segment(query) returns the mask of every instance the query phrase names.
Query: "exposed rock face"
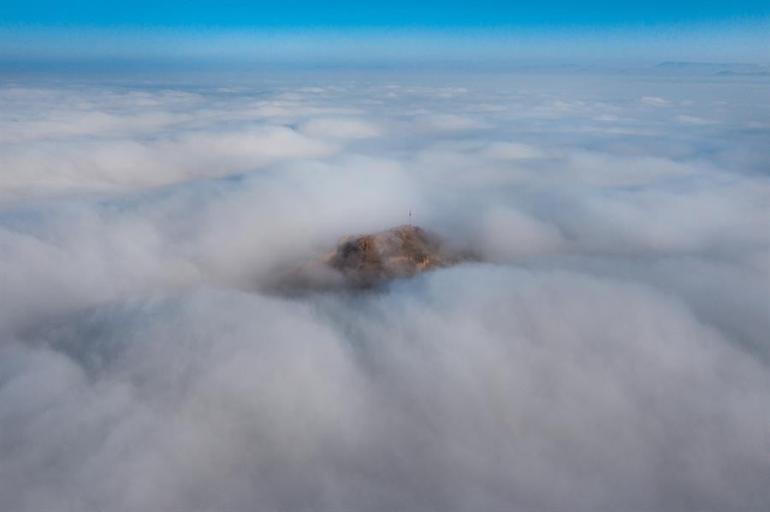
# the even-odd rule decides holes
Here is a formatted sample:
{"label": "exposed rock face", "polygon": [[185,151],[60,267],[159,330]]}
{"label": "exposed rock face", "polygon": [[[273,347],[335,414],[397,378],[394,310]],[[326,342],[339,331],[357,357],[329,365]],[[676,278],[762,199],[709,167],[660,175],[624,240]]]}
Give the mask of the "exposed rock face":
{"label": "exposed rock face", "polygon": [[293,294],[313,291],[373,288],[392,279],[410,277],[425,271],[453,265],[467,259],[475,259],[470,255],[450,250],[439,237],[417,226],[403,225],[380,232],[345,237],[338,244],[337,248],[324,256],[311,259],[298,266],[290,268],[284,273],[277,273],[275,283],[267,289],[283,294]]}
{"label": "exposed rock face", "polygon": [[443,250],[440,240],[434,235],[418,227],[410,225],[404,225],[377,233],[347,237],[340,242],[336,251],[326,258],[326,263],[342,274],[349,285],[363,287],[372,286],[391,279],[412,276],[420,272],[450,265],[457,262],[457,258],[453,258]]}

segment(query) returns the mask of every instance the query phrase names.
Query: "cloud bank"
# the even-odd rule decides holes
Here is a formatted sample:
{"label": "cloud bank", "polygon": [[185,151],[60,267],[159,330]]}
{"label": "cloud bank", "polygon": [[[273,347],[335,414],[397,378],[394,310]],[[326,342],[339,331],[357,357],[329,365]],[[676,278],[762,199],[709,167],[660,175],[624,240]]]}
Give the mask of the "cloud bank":
{"label": "cloud bank", "polygon": [[[765,510],[770,504],[770,341],[770,114],[766,78],[600,75],[346,73],[317,71],[202,82],[179,80],[84,82],[5,78],[0,89],[0,509],[12,511],[580,510]],[[482,258],[364,293],[316,293],[290,298],[269,291],[276,275],[329,249],[340,236],[405,224],[412,209],[414,221]]]}

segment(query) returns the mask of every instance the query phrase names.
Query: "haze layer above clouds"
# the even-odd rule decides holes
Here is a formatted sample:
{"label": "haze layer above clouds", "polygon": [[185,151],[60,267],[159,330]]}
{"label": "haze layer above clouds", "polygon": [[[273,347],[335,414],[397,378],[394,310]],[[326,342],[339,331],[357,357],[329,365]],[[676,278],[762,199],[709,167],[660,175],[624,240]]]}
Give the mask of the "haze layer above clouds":
{"label": "haze layer above clouds", "polygon": [[[336,72],[282,73],[246,78],[90,81],[4,78],[0,85],[0,509],[9,511],[502,510],[760,511],[770,508],[770,148],[770,97],[767,76],[690,75],[668,70],[648,75]],[[482,261],[439,270],[364,293],[315,293],[290,298],[269,292],[275,276],[332,248],[339,237],[406,223],[411,220],[480,255]]]}

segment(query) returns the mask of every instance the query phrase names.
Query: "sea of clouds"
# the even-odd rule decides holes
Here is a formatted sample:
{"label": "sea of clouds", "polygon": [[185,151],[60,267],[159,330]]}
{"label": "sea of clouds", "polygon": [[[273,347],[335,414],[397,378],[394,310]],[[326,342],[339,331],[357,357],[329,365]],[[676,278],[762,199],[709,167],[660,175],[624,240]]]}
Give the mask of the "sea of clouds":
{"label": "sea of clouds", "polygon": [[[0,510],[11,512],[106,511],[765,511],[770,507],[770,82],[767,77],[562,72],[535,73],[339,71],[175,78],[0,77]],[[277,275],[332,248],[340,237],[404,224],[410,220],[479,255],[480,259],[366,292],[322,292],[286,296],[270,291]]]}

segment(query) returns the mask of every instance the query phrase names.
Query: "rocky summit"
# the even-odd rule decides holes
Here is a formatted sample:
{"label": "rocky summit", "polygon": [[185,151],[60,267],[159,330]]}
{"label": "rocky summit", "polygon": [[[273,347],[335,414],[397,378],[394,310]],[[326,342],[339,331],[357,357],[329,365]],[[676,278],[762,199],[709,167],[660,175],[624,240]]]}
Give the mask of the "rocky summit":
{"label": "rocky summit", "polygon": [[412,276],[421,272],[450,265],[458,261],[443,250],[440,238],[419,227],[411,225],[403,225],[373,234],[350,236],[340,241],[336,250],[325,259],[329,266],[342,274],[349,285],[365,287],[372,286],[391,279]]}

